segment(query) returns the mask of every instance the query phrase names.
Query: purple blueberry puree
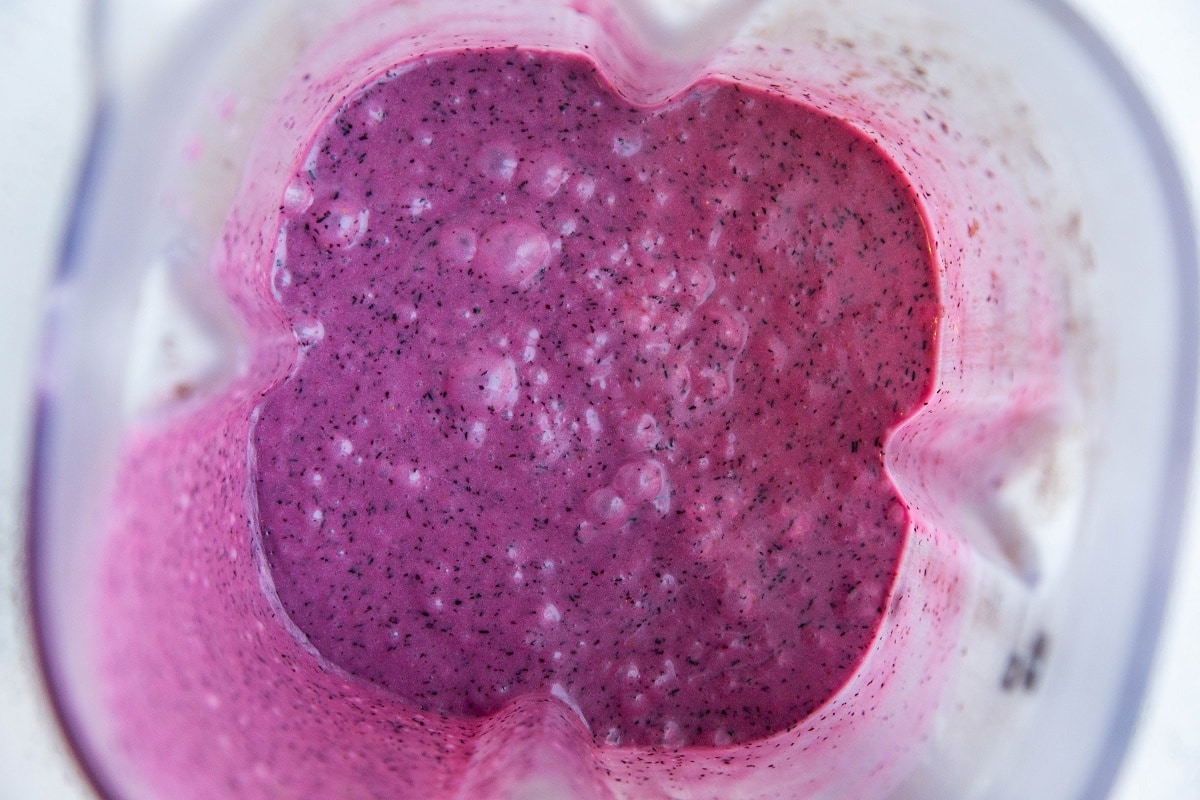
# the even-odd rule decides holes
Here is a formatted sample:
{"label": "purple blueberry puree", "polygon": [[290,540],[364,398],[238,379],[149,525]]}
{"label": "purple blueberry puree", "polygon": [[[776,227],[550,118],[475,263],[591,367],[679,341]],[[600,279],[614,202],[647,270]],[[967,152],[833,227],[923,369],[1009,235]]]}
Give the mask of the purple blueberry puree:
{"label": "purple blueberry puree", "polygon": [[323,658],[418,711],[468,718],[490,716],[522,696],[554,696],[580,714],[597,742],[613,745],[722,746],[759,740],[797,724],[828,700],[855,672],[879,629],[911,520],[884,467],[884,442],[931,392],[939,305],[930,248],[912,190],[883,152],[848,125],[763,90],[708,78],[661,108],[638,108],[618,97],[583,57],[549,52],[493,50],[444,54],[396,69],[355,96],[329,119],[287,189],[271,290],[300,343],[293,371],[262,398],[251,433],[262,549],[283,610]]}
{"label": "purple blueberry puree", "polygon": [[[120,452],[93,589],[97,744],[85,757],[122,799],[221,800],[576,797],[585,800],[884,797],[913,771],[941,717],[975,587],[971,550],[928,492],[926,477],[969,466],[1013,428],[992,404],[985,424],[960,434],[958,402],[1011,378],[1011,360],[981,349],[1000,313],[1048,327],[1053,315],[996,303],[987,274],[1037,277],[1038,253],[1008,246],[1022,233],[974,202],[1006,197],[970,167],[931,114],[869,106],[877,90],[846,91],[844,70],[823,84],[802,52],[765,52],[693,85],[662,107],[633,107],[615,91],[620,71],[568,31],[525,50],[400,38],[366,18],[379,41],[298,69],[263,122],[213,257],[213,277],[245,325],[242,370],[219,390],[202,391],[130,427]],[[510,32],[484,43],[543,40]],[[1021,353],[1052,353],[1036,336]]]}

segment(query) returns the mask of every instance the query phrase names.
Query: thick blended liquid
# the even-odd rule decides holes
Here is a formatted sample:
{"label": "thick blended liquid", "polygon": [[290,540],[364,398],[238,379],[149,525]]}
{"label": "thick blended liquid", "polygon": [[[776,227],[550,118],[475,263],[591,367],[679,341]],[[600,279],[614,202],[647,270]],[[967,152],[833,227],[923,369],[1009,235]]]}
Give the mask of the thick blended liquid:
{"label": "thick blended liquid", "polygon": [[577,709],[598,741],[614,744],[719,745],[756,740],[794,725],[828,699],[853,673],[880,624],[910,521],[884,468],[883,443],[931,392],[938,299],[926,232],[909,185],[877,147],[844,124],[780,97],[720,80],[705,80],[662,108],[635,108],[614,93],[588,61],[574,55],[494,49],[446,54],[404,66],[357,95],[328,121],[288,189],[272,288],[302,347],[293,374],[264,398],[252,436],[263,547],[280,600],[296,625],[327,660],[386,688],[412,708],[461,716],[487,716],[523,694],[550,693]]}

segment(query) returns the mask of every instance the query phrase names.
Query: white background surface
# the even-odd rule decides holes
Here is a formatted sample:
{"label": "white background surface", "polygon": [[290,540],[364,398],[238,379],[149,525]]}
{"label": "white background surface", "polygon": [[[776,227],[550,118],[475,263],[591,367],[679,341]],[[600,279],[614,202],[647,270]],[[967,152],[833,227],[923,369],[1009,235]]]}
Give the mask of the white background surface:
{"label": "white background surface", "polygon": [[[25,612],[21,528],[33,361],[39,318],[84,139],[89,82],[83,57],[85,0],[0,0],[0,603],[0,800],[82,800],[90,797],[73,763],[66,756],[34,671]],[[1200,505],[1194,479],[1186,531],[1158,658],[1143,717],[1112,800],[1190,800],[1200,797]],[[1175,144],[1194,197],[1200,184],[1200,8],[1198,0],[1073,0],[1110,40],[1157,108]],[[171,9],[194,0],[144,0],[125,4],[150,21],[171,19]],[[133,70],[154,53],[153,39],[121,47],[121,67]]]}

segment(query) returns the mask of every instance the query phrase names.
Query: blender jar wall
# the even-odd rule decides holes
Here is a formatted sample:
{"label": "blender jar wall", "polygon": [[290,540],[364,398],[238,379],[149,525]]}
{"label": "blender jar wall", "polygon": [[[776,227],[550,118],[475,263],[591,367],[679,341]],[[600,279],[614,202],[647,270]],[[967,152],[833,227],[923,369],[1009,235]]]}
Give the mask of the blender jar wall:
{"label": "blender jar wall", "polygon": [[[1105,783],[1100,761],[1119,750],[1157,626],[1155,579],[1166,568],[1177,530],[1194,382],[1187,348],[1196,342],[1194,317],[1180,303],[1194,299],[1194,265],[1181,190],[1162,141],[1138,96],[1084,28],[1059,7],[1010,2],[983,9],[933,1],[923,4],[767,3],[711,65],[750,82],[784,83],[868,127],[891,125],[884,146],[926,126],[899,113],[942,79],[954,90],[933,99],[946,119],[989,144],[977,158],[1007,160],[1009,192],[1025,192],[1038,212],[1025,222],[1045,272],[1040,283],[1019,272],[1004,279],[1020,298],[984,341],[989,353],[1029,355],[998,336],[1015,332],[1027,343],[1040,334],[1010,327],[1026,315],[1051,330],[1072,328],[1063,352],[1032,370],[1039,391],[1028,391],[1028,374],[992,393],[964,386],[982,411],[1005,413],[1032,402],[1025,447],[995,467],[1001,480],[1056,462],[1070,485],[1040,516],[1022,517],[1029,497],[1014,489],[1018,528],[1030,525],[1033,555],[999,545],[987,551],[996,514],[954,515],[979,497],[967,480],[923,470],[931,446],[952,453],[964,427],[945,424],[921,443],[917,424],[897,437],[908,462],[890,462],[925,503],[929,527],[974,525],[973,586],[963,637],[970,655],[954,665],[945,690],[967,713],[946,702],[933,726],[934,739],[900,793],[909,796],[1072,796]],[[65,720],[92,773],[117,797],[139,782],[136,764],[122,763],[102,732],[111,729],[88,651],[88,586],[123,426],[192,409],[254,360],[208,274],[206,261],[248,157],[249,132],[282,106],[270,106],[295,61],[338,74],[340,61],[374,40],[375,58],[357,61],[363,71],[335,76],[336,94],[349,92],[388,61],[393,32],[367,25],[302,56],[324,28],[328,7],[267,4],[214,16],[213,27],[229,45],[212,53],[209,36],[198,36],[152,96],[139,106],[117,101],[104,121],[49,326],[50,358],[44,374],[34,519],[35,586],[44,661]],[[148,330],[131,327],[146,274],[168,275],[163,294],[180,302],[197,324],[175,335],[211,345],[164,380],[161,358],[151,358],[130,403],[127,345]],[[634,93],[647,56],[613,41],[623,19],[602,12],[582,21],[564,9],[570,32],[588,31],[618,82]],[[1003,685],[1011,662],[1030,667],[1039,633],[1053,630],[1047,668],[1029,699],[1012,703]],[[995,742],[998,714],[1011,714],[1008,737],[1020,768],[993,772],[975,757],[981,743]],[[302,101],[292,105],[299,142],[332,108]],[[234,300],[241,313],[271,326],[270,312],[245,296]],[[416,29],[426,8],[392,10],[394,22]],[[428,31],[429,41],[451,42],[465,34],[461,27]],[[182,374],[190,382],[181,408],[171,394]],[[193,139],[205,145],[191,161],[176,156]],[[970,222],[950,212],[943,225],[966,230]],[[1071,484],[1086,458],[1090,486]],[[276,154],[283,175],[293,163],[286,147]],[[519,30],[524,38],[544,24],[529,18]],[[918,172],[922,154],[896,154]],[[1126,532],[1149,527],[1156,535],[1144,542]],[[868,70],[843,84],[849,63]],[[486,32],[490,17],[473,13],[471,23]],[[968,343],[959,353],[963,361],[980,352]],[[879,123],[880,107],[895,111],[890,122]],[[934,218],[940,197],[930,197],[926,211]],[[1167,354],[1162,367],[1144,354]],[[585,757],[574,774],[592,770]]]}

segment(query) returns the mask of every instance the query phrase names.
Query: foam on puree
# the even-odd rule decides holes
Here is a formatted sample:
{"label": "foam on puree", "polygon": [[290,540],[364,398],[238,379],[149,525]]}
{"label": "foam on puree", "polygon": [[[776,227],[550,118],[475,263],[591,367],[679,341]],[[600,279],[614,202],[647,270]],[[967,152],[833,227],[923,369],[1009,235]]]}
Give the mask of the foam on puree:
{"label": "foam on puree", "polygon": [[552,695],[577,711],[598,743],[715,746],[758,740],[802,721],[849,680],[876,635],[910,526],[909,514],[884,468],[885,441],[931,392],[939,305],[930,245],[912,190],[889,159],[851,126],[783,97],[723,80],[706,79],[662,107],[636,107],[619,97],[587,59],[557,52],[505,49],[447,53],[401,65],[351,98],[328,119],[287,187],[270,289],[298,340],[294,369],[257,405],[251,439],[261,543],[279,601],[299,630],[329,663],[385,689],[409,708],[467,718],[490,715],[521,696]]}

